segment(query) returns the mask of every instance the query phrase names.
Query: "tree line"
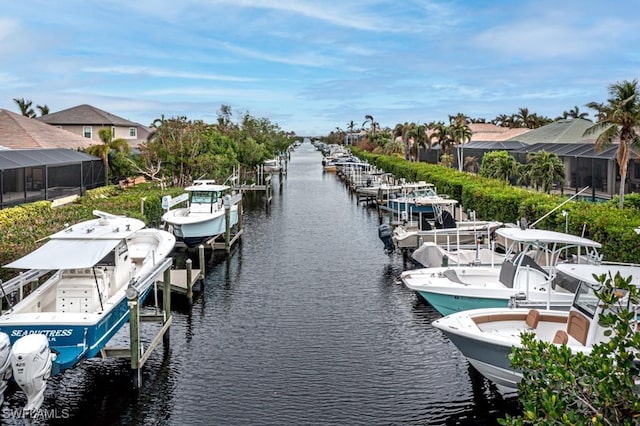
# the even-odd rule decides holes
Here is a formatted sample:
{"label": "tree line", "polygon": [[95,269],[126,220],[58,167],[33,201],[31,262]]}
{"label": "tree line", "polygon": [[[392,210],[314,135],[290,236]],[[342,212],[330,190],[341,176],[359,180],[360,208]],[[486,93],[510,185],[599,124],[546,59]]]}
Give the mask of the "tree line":
{"label": "tree line", "polygon": [[[184,116],[166,118],[164,115],[154,120],[147,140],[138,146],[139,152],[133,155],[127,140],[114,137],[109,127],[99,129],[98,133],[101,143],[90,146],[82,151],[101,158],[105,166],[105,185],[135,174],[141,174],[164,185],[177,186],[186,186],[196,179],[206,178],[221,181],[225,180],[239,167],[251,170],[265,161],[285,152],[295,139],[295,133],[283,131],[278,125],[265,118],[256,118],[248,112],[239,113],[236,120],[231,107],[223,104],[217,114],[216,123],[207,123],[201,120],[191,120]],[[33,108],[33,102],[22,98],[14,98],[23,116],[33,118],[37,116]],[[50,113],[46,104],[36,106],[42,116]]]}

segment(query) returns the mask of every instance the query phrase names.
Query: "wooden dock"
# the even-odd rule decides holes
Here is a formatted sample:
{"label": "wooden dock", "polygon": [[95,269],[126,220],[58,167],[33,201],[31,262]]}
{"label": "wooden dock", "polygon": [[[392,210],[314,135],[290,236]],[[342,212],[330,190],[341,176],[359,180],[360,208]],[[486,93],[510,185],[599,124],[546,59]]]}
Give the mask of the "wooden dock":
{"label": "wooden dock", "polygon": [[[188,294],[188,288],[189,276],[188,270],[184,269],[172,269],[170,276],[170,287],[171,291],[179,294],[186,295]],[[200,291],[197,288],[200,282],[204,277],[200,269],[191,269],[191,288],[195,291]]]}

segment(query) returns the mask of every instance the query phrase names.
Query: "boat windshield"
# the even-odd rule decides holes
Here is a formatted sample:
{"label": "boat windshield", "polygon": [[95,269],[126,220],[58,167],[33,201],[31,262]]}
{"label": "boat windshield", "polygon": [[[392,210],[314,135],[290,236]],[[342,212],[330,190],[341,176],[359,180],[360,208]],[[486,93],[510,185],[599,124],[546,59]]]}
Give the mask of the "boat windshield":
{"label": "boat windshield", "polygon": [[595,314],[600,301],[595,293],[593,288],[589,285],[583,282],[581,282],[575,297],[573,305],[582,312],[587,315],[591,318],[593,318]]}
{"label": "boat windshield", "polygon": [[193,191],[191,194],[191,203],[211,203],[217,201],[217,192],[205,191]]}

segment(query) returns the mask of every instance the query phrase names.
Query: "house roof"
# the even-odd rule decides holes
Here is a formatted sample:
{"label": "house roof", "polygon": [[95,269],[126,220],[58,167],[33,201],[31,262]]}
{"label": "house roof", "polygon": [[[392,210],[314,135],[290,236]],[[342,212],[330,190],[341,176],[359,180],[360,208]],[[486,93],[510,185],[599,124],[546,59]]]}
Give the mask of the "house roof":
{"label": "house roof", "polygon": [[516,141],[512,141],[508,140],[506,141],[472,141],[468,143],[464,144],[464,149],[470,148],[471,149],[494,150],[515,150],[528,146],[522,142]]}
{"label": "house roof", "polygon": [[0,170],[39,166],[45,165],[50,166],[73,164],[85,161],[102,161],[100,158],[81,152],[68,149],[58,148],[50,149],[33,149],[11,150],[4,150],[0,151]]}
{"label": "house roof", "polygon": [[53,125],[96,125],[104,127],[109,126],[122,126],[137,127],[141,125],[131,121],[102,110],[87,104],[83,104],[75,107],[70,108],[53,113],[47,114],[36,119],[45,123]]}
{"label": "house roof", "polygon": [[0,109],[0,145],[7,148],[14,149],[49,148],[63,148],[70,149],[85,148],[92,144],[92,141],[83,137],[58,128],[4,109]]}
{"label": "house roof", "polygon": [[[595,143],[539,143],[525,146],[512,153],[527,153],[545,151],[549,153],[553,153],[561,157],[574,157],[600,159],[616,160],[617,156],[618,144],[612,144],[601,150],[595,150]],[[638,158],[638,154],[632,149],[630,159]]]}
{"label": "house roof", "polygon": [[511,137],[510,140],[516,140],[527,144],[548,143],[575,143],[582,142],[586,140],[592,141],[597,137],[597,133],[588,138],[584,136],[586,130],[594,125],[592,121],[581,119],[562,119],[530,131],[521,135]]}
{"label": "house roof", "polygon": [[531,129],[525,128],[511,128],[496,126],[495,124],[487,123],[470,123],[468,126],[472,132],[471,142],[478,141],[483,141],[487,142],[496,141],[503,141],[526,133],[531,131]]}

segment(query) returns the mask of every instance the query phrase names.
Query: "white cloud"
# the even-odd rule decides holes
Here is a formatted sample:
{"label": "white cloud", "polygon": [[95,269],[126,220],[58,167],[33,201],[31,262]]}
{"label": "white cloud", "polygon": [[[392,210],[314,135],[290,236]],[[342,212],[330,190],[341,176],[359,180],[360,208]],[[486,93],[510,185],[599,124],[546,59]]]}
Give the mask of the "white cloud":
{"label": "white cloud", "polygon": [[92,73],[112,74],[135,75],[146,75],[154,77],[200,80],[227,81],[230,82],[254,82],[260,79],[243,77],[223,75],[186,72],[138,66],[123,66],[103,67],[86,67],[80,70],[83,72]]}

